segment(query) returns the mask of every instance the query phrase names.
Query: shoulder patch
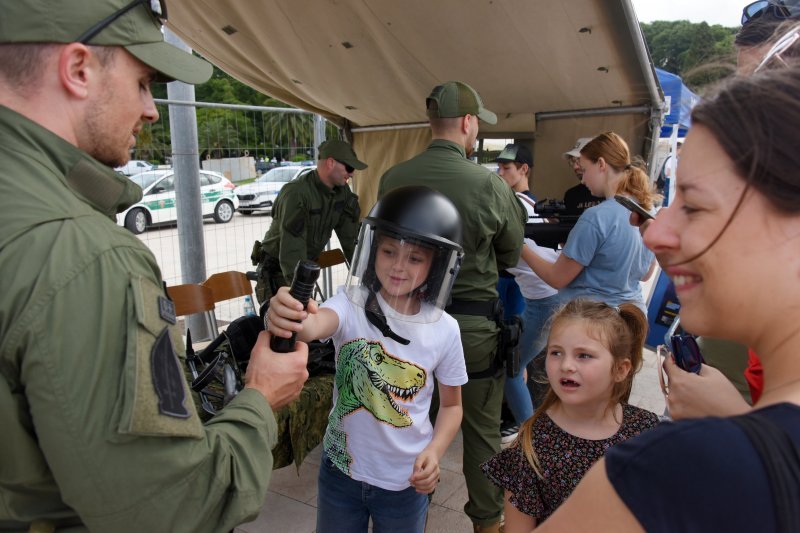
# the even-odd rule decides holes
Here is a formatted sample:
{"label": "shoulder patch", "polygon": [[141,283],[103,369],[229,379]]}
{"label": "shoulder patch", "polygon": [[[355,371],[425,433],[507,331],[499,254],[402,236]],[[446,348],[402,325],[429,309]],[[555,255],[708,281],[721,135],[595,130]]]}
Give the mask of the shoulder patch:
{"label": "shoulder patch", "polygon": [[178,362],[178,357],[174,350],[168,328],[164,328],[153,343],[151,351],[151,368],[153,385],[158,399],[158,411],[164,415],[179,418],[188,418],[190,414],[185,405],[187,396],[184,384],[184,377]]}
{"label": "shoulder patch", "polygon": [[165,297],[159,295],[158,300],[159,314],[161,318],[173,325],[177,323],[177,319],[174,305],[172,301]]}

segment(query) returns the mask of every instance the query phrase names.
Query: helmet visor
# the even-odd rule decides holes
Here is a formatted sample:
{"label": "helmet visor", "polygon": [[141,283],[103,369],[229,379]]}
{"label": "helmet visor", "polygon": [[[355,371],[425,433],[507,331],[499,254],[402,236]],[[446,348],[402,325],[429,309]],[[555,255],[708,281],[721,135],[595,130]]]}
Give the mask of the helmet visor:
{"label": "helmet visor", "polygon": [[345,288],[347,296],[354,305],[367,308],[370,294],[375,294],[385,316],[407,322],[428,323],[437,321],[448,302],[451,288],[461,263],[461,254],[457,249],[418,236],[405,234],[375,226],[366,221],[361,226],[358,243]]}

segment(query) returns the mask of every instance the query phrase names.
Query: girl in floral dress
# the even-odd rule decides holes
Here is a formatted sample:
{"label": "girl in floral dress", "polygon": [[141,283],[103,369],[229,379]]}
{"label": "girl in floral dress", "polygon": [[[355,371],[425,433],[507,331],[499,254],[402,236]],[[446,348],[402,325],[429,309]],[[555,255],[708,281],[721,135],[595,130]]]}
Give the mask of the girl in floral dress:
{"label": "girl in floral dress", "polygon": [[567,303],[553,317],[546,351],[546,369],[550,387],[541,406],[522,426],[515,442],[481,466],[486,476],[505,491],[505,532],[528,531],[546,519],[570,494],[586,472],[610,447],[656,425],[659,417],[650,412],[627,404],[634,374],[641,368],[643,347],[647,329],[647,321],[640,309],[632,304],[623,304],[616,308],[600,302],[578,299]]}

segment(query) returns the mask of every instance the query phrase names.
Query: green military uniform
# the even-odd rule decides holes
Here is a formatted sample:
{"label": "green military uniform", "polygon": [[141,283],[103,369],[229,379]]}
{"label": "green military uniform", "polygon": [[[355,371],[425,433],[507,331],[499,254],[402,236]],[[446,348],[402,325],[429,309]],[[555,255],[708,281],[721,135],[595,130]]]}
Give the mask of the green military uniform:
{"label": "green military uniform", "polygon": [[[513,192],[498,175],[468,160],[463,147],[446,140],[433,140],[425,152],[388,170],[381,179],[378,194],[379,198],[389,190],[406,185],[426,185],[443,193],[458,207],[464,226],[464,260],[451,292],[452,300],[486,302],[497,298],[498,271],[516,265],[521,251],[526,213]],[[499,450],[500,440],[499,429],[504,380],[503,370],[493,372],[498,330],[494,321],[487,317],[463,315],[451,312],[459,324],[470,381],[462,387],[463,416],[462,429],[464,444],[463,468],[470,498],[464,509],[474,523],[482,525],[496,523],[502,511],[502,492],[487,480],[478,466]]]}
{"label": "green military uniform", "polygon": [[263,240],[258,244],[252,259],[259,267],[260,273],[256,288],[256,296],[262,304],[272,296],[269,280],[277,287],[291,283],[295,266],[299,260],[315,259],[323,250],[335,230],[346,258],[351,261],[359,227],[359,209],[358,198],[347,185],[330,188],[321,181],[318,172],[314,170],[285,185],[278,196],[272,210],[273,220]]}
{"label": "green military uniform", "polygon": [[202,426],[182,374],[184,349],[154,256],[135,236],[115,224],[113,215],[141,199],[141,189],[56,135],[7,108],[0,106],[0,305],[0,425],[3,431],[3,456],[0,471],[0,530],[26,530],[33,521],[45,521],[58,528],[72,525],[97,531],[226,531],[256,516],[265,499],[272,466],[271,448],[276,440],[276,423],[267,401],[259,391],[245,388],[217,417]]}

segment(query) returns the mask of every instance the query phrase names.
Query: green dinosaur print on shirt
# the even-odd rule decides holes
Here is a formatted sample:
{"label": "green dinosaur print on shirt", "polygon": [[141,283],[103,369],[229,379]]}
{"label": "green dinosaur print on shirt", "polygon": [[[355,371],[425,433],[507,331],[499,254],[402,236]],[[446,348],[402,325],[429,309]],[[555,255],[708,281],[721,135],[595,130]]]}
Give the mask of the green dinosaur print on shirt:
{"label": "green dinosaur print on shirt", "polygon": [[397,403],[394,399],[411,400],[426,383],[426,371],[418,366],[396,358],[385,351],[381,343],[362,339],[356,339],[343,345],[339,351],[336,370],[336,384],[338,391],[336,406],[329,416],[328,427],[324,441],[325,449],[332,462],[345,473],[349,474],[352,458],[347,450],[347,436],[343,429],[343,419],[358,409],[365,408],[377,419],[398,428],[410,426],[413,422],[406,410]]}

